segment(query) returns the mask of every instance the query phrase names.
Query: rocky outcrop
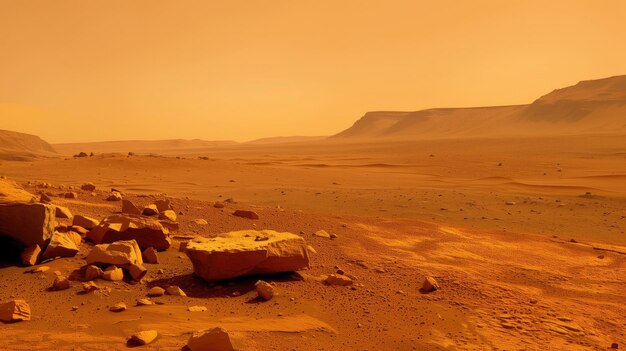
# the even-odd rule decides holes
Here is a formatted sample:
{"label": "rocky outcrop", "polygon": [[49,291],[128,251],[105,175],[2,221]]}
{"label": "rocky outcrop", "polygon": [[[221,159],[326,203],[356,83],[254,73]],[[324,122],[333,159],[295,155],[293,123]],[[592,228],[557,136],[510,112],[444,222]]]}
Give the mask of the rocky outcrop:
{"label": "rocky outcrop", "polygon": [[106,243],[110,243],[122,240],[135,240],[141,249],[145,249],[152,247],[159,251],[167,250],[171,244],[171,240],[169,234],[169,230],[156,220],[146,218],[124,215],[114,215],[105,219],[88,233],[86,238],[97,244]]}
{"label": "rocky outcrop", "polygon": [[299,236],[288,232],[281,233],[269,230],[260,231],[250,230],[223,233],[214,238],[207,238],[199,237],[195,238],[188,243],[185,252],[192,261],[195,274],[208,281],[214,281],[228,279],[241,276],[257,274],[271,274],[301,270],[309,267],[309,260],[306,242]]}

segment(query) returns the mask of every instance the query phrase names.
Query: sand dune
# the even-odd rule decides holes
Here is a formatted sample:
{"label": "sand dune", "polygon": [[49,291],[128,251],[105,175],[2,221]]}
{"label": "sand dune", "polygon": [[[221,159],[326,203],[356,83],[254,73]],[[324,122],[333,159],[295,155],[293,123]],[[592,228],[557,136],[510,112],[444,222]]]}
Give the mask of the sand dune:
{"label": "sand dune", "polygon": [[54,157],[58,155],[52,146],[37,136],[21,133],[3,130],[0,130],[0,159],[7,160],[28,160],[43,157]]}
{"label": "sand dune", "polygon": [[610,133],[626,133],[626,75],[596,80],[583,81],[574,86],[556,90],[540,98],[528,105],[464,108],[440,108],[409,112],[368,112],[351,127],[337,134],[332,138],[341,140],[358,138],[391,139],[421,139],[455,137],[535,136]]}

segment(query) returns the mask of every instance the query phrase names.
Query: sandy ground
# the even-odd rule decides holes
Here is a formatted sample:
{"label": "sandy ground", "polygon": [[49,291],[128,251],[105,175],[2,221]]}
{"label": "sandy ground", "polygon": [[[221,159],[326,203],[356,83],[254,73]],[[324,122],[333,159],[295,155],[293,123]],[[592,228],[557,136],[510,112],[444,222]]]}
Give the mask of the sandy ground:
{"label": "sandy ground", "polygon": [[[148,204],[153,196],[170,196],[177,211],[181,211],[179,235],[208,235],[239,229],[259,228],[300,233],[317,251],[303,282],[289,275],[267,278],[275,282],[279,295],[269,302],[259,303],[252,287],[257,277],[210,285],[193,277],[189,260],[174,248],[160,255],[161,264],[150,266],[147,278],[140,284],[97,282],[112,290],[81,296],[78,283],[66,291],[48,292],[56,269],[66,274],[83,265],[88,243],[77,257],[49,262],[50,272],[26,275],[24,267],[0,268],[0,300],[18,297],[28,299],[33,311],[32,321],[0,326],[0,350],[100,350],[125,349],[126,336],[138,329],[158,329],[161,335],[156,343],[144,349],[181,350],[192,331],[218,325],[228,328],[248,350],[607,350],[613,342],[626,345],[626,236],[626,148],[623,137],[569,137],[538,139],[474,139],[408,143],[276,145],[187,151],[182,157],[102,155],[80,159],[0,163],[0,174],[24,183],[37,181],[76,186],[91,180],[100,188],[95,197],[82,191],[78,200],[54,199],[55,203],[69,207],[74,213],[103,217],[119,210],[119,204],[103,201],[110,187],[118,188],[139,204]],[[153,285],[179,284],[190,297],[162,297],[163,305],[133,308],[115,315],[107,307],[122,301],[131,306]],[[357,277],[354,288],[326,286],[318,280],[338,268]],[[436,276],[443,289],[429,294],[418,292],[425,275]],[[261,215],[257,222],[231,216],[231,211],[252,208]],[[333,241],[311,236],[319,228],[339,235]],[[225,209],[212,208],[212,201],[234,199]],[[187,312],[190,305],[207,306],[208,312]],[[209,225],[194,224],[196,218],[206,219]],[[44,190],[32,185],[27,187],[32,192]]]}

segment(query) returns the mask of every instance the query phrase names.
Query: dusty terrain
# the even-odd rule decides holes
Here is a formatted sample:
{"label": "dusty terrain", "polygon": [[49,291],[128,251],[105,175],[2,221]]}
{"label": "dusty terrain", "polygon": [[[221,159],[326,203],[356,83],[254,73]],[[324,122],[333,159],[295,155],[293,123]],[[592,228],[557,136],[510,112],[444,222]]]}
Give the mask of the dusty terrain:
{"label": "dusty terrain", "polygon": [[[127,336],[137,329],[157,329],[161,337],[146,349],[181,350],[192,331],[220,325],[239,335],[248,349],[329,350],[547,349],[564,350],[608,349],[612,343],[624,344],[626,266],[625,205],[626,151],[622,136],[575,136],[557,138],[440,140],[435,142],[402,142],[367,144],[298,144],[194,150],[177,157],[113,155],[25,162],[2,161],[0,173],[23,184],[33,193],[58,190],[37,187],[39,182],[76,187],[89,180],[98,186],[95,196],[81,191],[77,200],[53,198],[54,203],[68,207],[76,214],[85,214],[100,218],[119,211],[119,203],[103,201],[111,187],[124,191],[128,198],[142,205],[164,196],[171,198],[181,226],[175,236],[210,235],[233,230],[257,228],[300,233],[317,251],[303,282],[289,275],[265,278],[275,283],[278,296],[268,302],[258,302],[252,285],[259,277],[209,285],[193,277],[190,261],[175,248],[160,254],[161,264],[149,266],[149,273],[141,284],[98,282],[112,292],[81,296],[78,287],[58,292],[48,292],[56,270],[66,274],[83,265],[86,243],[78,256],[49,262],[50,272],[26,275],[22,267],[2,268],[2,300],[18,297],[29,300],[34,315],[31,321],[2,326],[0,347],[7,349],[124,349]],[[134,307],[115,315],[107,307],[122,301],[131,306],[152,286],[178,284],[190,297],[158,297],[165,305]],[[319,280],[339,268],[357,278],[353,287],[326,286]],[[428,294],[419,293],[426,275],[437,277],[442,289]],[[261,217],[259,221],[231,216],[233,209],[254,209]],[[339,236],[332,241],[311,234],[322,228]],[[207,312],[187,312],[191,305],[207,306]],[[224,209],[213,208],[212,203],[229,199]],[[208,225],[195,224],[197,218],[207,219]]]}

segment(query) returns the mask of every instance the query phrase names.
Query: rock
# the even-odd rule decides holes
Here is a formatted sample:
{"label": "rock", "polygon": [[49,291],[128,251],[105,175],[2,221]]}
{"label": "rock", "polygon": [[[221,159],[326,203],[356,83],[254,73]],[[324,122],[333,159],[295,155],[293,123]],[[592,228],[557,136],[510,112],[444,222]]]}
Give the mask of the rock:
{"label": "rock", "polygon": [[42,273],[46,272],[51,268],[48,266],[39,266],[37,267],[32,269],[26,272],[33,273]]}
{"label": "rock", "polygon": [[274,289],[272,285],[262,280],[260,280],[256,282],[255,286],[258,296],[267,301],[271,300],[273,298],[274,294]]}
{"label": "rock", "polygon": [[118,192],[112,192],[106,199],[106,201],[122,201],[122,195]]}
{"label": "rock", "polygon": [[221,202],[218,201],[214,203],[213,207],[216,208],[220,209],[225,207],[225,204]]}
{"label": "rock", "polygon": [[63,197],[69,199],[78,199],[78,193],[74,192],[68,192],[63,194]]}
{"label": "rock", "polygon": [[169,220],[174,222],[177,220],[177,216],[175,212],[172,210],[167,210],[160,213],[159,214],[158,218],[161,220]]}
{"label": "rock", "polygon": [[99,221],[90,217],[81,215],[75,215],[73,219],[72,224],[73,226],[77,226],[90,230],[98,226],[99,222]]}
{"label": "rock", "polygon": [[169,210],[173,210],[172,206],[171,205],[171,201],[167,199],[163,199],[161,200],[157,200],[153,203],[156,207],[158,212],[161,213]]}
{"label": "rock", "polygon": [[165,293],[165,289],[164,289],[160,287],[157,286],[150,288],[147,294],[147,295],[151,297],[156,297],[163,296]]}
{"label": "rock", "polygon": [[84,292],[87,293],[89,293],[99,289],[99,288],[96,283],[92,282],[94,281],[91,281],[83,283],[82,287]]}
{"label": "rock", "polygon": [[137,300],[136,306],[145,306],[152,305],[155,303],[149,299],[143,298]]}
{"label": "rock", "polygon": [[309,259],[305,241],[300,236],[290,233],[281,233],[269,230],[258,231],[252,230],[246,230],[220,234],[214,238],[197,237],[189,242],[185,251],[192,262],[195,274],[208,281],[224,280],[240,276],[259,274],[271,274],[294,271],[309,268]]}
{"label": "rock", "polygon": [[122,281],[124,277],[124,273],[122,269],[118,267],[114,266],[111,266],[106,269],[103,272],[102,278],[109,281]]}
{"label": "rock", "polygon": [[141,281],[141,280],[147,273],[147,269],[142,265],[133,264],[135,265],[129,265],[128,270],[130,275],[133,279],[135,281]]}
{"label": "rock", "polygon": [[33,266],[37,264],[41,255],[41,248],[36,244],[35,244],[28,247],[22,251],[21,256],[22,264],[26,266]]}
{"label": "rock", "polygon": [[0,321],[7,323],[11,323],[21,321],[27,321],[31,319],[31,314],[30,307],[26,301],[22,299],[16,299],[11,301],[0,304]]}
{"label": "rock", "polygon": [[117,303],[109,308],[110,311],[113,312],[122,312],[126,310],[127,308],[125,304],[123,303]]}
{"label": "rock", "polygon": [[188,309],[188,311],[193,312],[206,312],[208,310],[207,307],[203,306],[189,306]]}
{"label": "rock", "polygon": [[307,249],[309,253],[313,254],[317,254],[317,252],[313,246],[309,245],[307,245]]}
{"label": "rock", "polygon": [[121,212],[124,214],[139,215],[141,214],[141,212],[131,201],[124,199],[122,201],[122,208]]}
{"label": "rock", "polygon": [[88,264],[114,265],[119,266],[142,265],[143,261],[140,249],[135,240],[130,240],[126,241],[119,241],[109,244],[103,244],[95,245],[87,257],[85,258]]}
{"label": "rock", "polygon": [[65,207],[61,206],[55,205],[55,217],[58,218],[67,219],[71,219],[74,217],[73,216],[69,209]]}
{"label": "rock", "polygon": [[174,296],[183,296],[183,297],[187,296],[186,294],[180,287],[176,286],[169,286],[165,291],[166,294]]}
{"label": "rock", "polygon": [[619,344],[617,343],[612,343],[611,345],[611,349],[619,349]]}
{"label": "rock", "polygon": [[134,334],[129,338],[128,343],[132,345],[143,346],[141,345],[146,345],[151,343],[157,338],[158,334],[159,333],[155,330],[148,330],[144,331],[141,331]]}
{"label": "rock", "polygon": [[187,246],[189,243],[189,241],[182,241],[184,242],[180,242],[179,248],[179,252],[185,252],[187,248]]}
{"label": "rock", "polygon": [[330,285],[345,286],[351,285],[353,284],[353,280],[348,277],[344,275],[338,274],[330,274],[325,280],[326,284]]}
{"label": "rock", "polygon": [[313,235],[318,237],[330,239],[331,237],[331,235],[327,232],[324,230],[317,230]]}
{"label": "rock", "polygon": [[237,210],[233,212],[234,217],[235,216],[245,218],[254,220],[259,219],[259,217],[257,213],[253,211],[245,210]]}
{"label": "rock", "polygon": [[151,247],[159,251],[167,250],[171,244],[169,230],[157,221],[146,218],[123,215],[113,215],[106,218],[96,227],[87,234],[87,238],[96,244],[107,243],[123,240],[135,240],[141,249],[145,249]]}
{"label": "rock", "polygon": [[507,205],[510,206],[516,205],[516,202],[512,201],[508,201],[504,203]]}
{"label": "rock", "polygon": [[76,245],[78,248],[82,242],[82,238],[80,234],[79,234],[75,232],[72,231],[65,233]]}
{"label": "rock", "polygon": [[86,191],[91,192],[95,191],[96,187],[95,184],[91,183],[86,183],[82,185],[81,186],[81,190],[82,190]]}
{"label": "rock", "polygon": [[76,255],[79,250],[72,236],[67,233],[63,233],[55,232],[43,254],[43,258],[68,257],[72,257]]}
{"label": "rock", "polygon": [[100,268],[94,265],[88,265],[85,269],[84,277],[86,281],[89,281],[97,279],[102,277],[104,273]]}
{"label": "rock", "polygon": [[199,225],[206,225],[209,223],[204,219],[195,219],[194,222],[195,223]]}
{"label": "rock", "polygon": [[73,225],[70,227],[71,231],[73,231],[77,233],[82,237],[84,237],[88,232],[88,230],[80,226]]}
{"label": "rock", "polygon": [[144,209],[142,211],[142,215],[147,216],[153,216],[158,214],[159,212],[155,204],[151,204],[144,207]]}
{"label": "rock", "polygon": [[46,204],[48,204],[52,202],[52,198],[48,195],[45,193],[41,193],[40,195],[39,202]]}
{"label": "rock", "polygon": [[66,277],[62,276],[59,276],[55,278],[55,279],[52,286],[52,290],[58,291],[61,290],[65,290],[70,288],[70,282]]}
{"label": "rock", "polygon": [[145,263],[154,264],[158,264],[159,262],[157,252],[153,247],[149,247],[142,252],[142,256],[143,260]]}
{"label": "rock", "polygon": [[425,293],[441,289],[436,279],[430,276],[427,276],[424,281],[420,290]]}
{"label": "rock", "polygon": [[42,248],[46,241],[53,235],[55,226],[56,208],[51,205],[39,203],[35,203],[37,198],[20,187],[14,182],[6,180],[0,180],[0,232],[7,237],[13,238],[27,247],[37,243]]}
{"label": "rock", "polygon": [[228,333],[225,329],[218,327],[209,330],[193,333],[187,343],[187,348],[191,351],[235,351]]}

